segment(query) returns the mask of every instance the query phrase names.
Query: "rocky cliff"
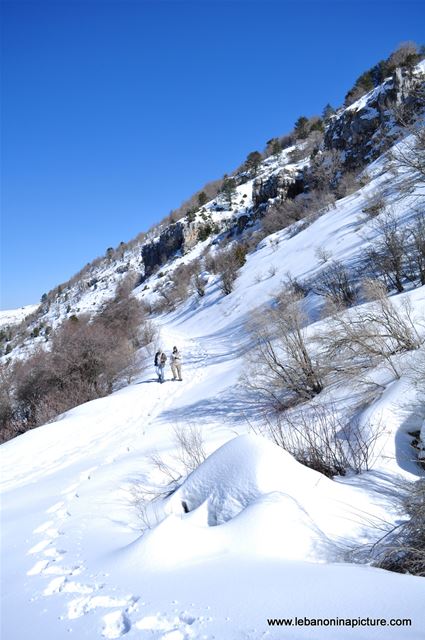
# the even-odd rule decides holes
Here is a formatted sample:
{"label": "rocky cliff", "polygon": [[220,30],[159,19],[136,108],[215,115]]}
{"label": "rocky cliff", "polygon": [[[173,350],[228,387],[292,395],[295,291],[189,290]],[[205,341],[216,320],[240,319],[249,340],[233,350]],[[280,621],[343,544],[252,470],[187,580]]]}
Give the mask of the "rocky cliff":
{"label": "rocky cliff", "polygon": [[367,162],[374,160],[390,146],[398,136],[398,125],[407,123],[414,113],[420,112],[425,106],[424,75],[425,68],[419,64],[415,71],[400,68],[396,69],[392,77],[388,79],[381,85],[346,109],[339,112],[333,116],[325,132],[324,145],[326,149],[341,151],[344,165],[346,169],[351,170],[361,167]]}

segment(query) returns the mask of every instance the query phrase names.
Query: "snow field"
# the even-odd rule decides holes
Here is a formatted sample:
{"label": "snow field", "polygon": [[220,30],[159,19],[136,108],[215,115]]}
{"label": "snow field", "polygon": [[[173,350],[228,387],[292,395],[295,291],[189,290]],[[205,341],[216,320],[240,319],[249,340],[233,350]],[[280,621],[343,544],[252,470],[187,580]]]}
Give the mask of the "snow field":
{"label": "snow field", "polygon": [[[383,389],[361,412],[361,422],[384,424],[373,471],[332,481],[300,465],[287,453],[265,439],[250,433],[249,422],[256,422],[260,415],[240,383],[240,374],[248,371],[244,355],[251,346],[245,323],[255,311],[267,309],[289,274],[301,280],[315,278],[324,266],[317,253],[322,248],[350,268],[355,266],[366,247],[374,243],[377,231],[361,212],[369,196],[382,187],[396,217],[407,222],[415,195],[399,198],[401,179],[386,174],[384,158],[369,167],[370,183],[341,201],[299,233],[286,229],[265,239],[247,259],[231,295],[224,297],[211,275],[204,299],[198,302],[192,297],[176,311],[158,319],[161,346],[168,354],[176,343],[183,355],[183,383],[170,381],[169,365],[164,385],[157,384],[152,368],[140,373],[133,383],[109,396],[73,409],[50,423],[1,446],[3,635],[8,640],[24,640],[41,628],[43,640],[125,637],[144,640],[227,640],[288,639],[424,640],[425,580],[349,563],[351,549],[379,539],[391,524],[402,522],[393,501],[399,476],[412,481],[424,475],[414,458],[409,432],[419,423],[412,409],[417,393],[407,373],[397,381],[380,371],[374,372]],[[200,428],[209,457],[170,496],[151,505],[146,513],[150,529],[143,533],[131,489],[153,478],[150,456],[156,452],[166,460],[175,454],[174,428],[189,425]],[[268,627],[266,618],[295,616],[411,618],[412,627],[337,629]],[[112,293],[113,267],[108,267],[103,284],[78,301],[82,311],[98,306]],[[349,383],[324,391],[324,397],[348,412],[354,392]],[[419,324],[425,313],[425,286],[392,298],[397,305],[405,298],[411,301]],[[308,309],[316,331],[327,324],[320,317],[321,302],[311,297]],[[163,269],[167,271],[199,254],[200,246]],[[280,162],[267,161],[265,172],[277,171]],[[141,299],[153,295],[142,286],[135,292]],[[55,323],[63,319],[63,308],[56,308]],[[251,183],[245,184],[238,195],[250,194]]]}

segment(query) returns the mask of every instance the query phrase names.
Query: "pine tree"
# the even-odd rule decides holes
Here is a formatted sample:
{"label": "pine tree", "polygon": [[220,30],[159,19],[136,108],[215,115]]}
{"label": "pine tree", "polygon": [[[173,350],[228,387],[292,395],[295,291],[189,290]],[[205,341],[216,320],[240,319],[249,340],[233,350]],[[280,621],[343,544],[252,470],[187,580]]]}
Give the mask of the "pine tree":
{"label": "pine tree", "polygon": [[236,184],[234,178],[230,177],[225,173],[223,180],[221,191],[227,204],[229,209],[231,208],[232,204],[232,200],[235,196]]}
{"label": "pine tree", "polygon": [[308,137],[309,131],[309,119],[304,116],[300,116],[296,122],[294,128],[296,137],[300,139],[304,139]]}
{"label": "pine tree", "polygon": [[330,117],[335,113],[335,109],[328,103],[324,108],[322,114],[322,119],[325,121],[329,120]]}
{"label": "pine tree", "polygon": [[262,158],[262,157],[261,153],[257,151],[252,151],[254,152],[249,153],[244,164],[244,166],[247,171],[252,171],[255,175],[257,172],[258,167],[261,162]]}
{"label": "pine tree", "polygon": [[201,191],[198,195],[198,203],[199,207],[201,207],[206,204],[206,203],[208,200],[206,193],[203,191]]}

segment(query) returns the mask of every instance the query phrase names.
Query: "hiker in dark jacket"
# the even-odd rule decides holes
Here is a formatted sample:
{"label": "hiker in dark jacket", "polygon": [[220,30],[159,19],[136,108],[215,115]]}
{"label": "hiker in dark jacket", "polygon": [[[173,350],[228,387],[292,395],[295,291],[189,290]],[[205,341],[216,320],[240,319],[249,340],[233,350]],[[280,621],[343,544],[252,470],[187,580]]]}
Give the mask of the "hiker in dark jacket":
{"label": "hiker in dark jacket", "polygon": [[157,351],[155,354],[154,363],[156,373],[158,377],[158,381],[160,381],[160,368],[159,370],[160,361],[161,351]]}
{"label": "hiker in dark jacket", "polygon": [[175,347],[174,345],[173,350],[171,357],[171,368],[173,376],[173,380],[177,380],[182,381],[181,370],[181,356],[176,346]]}
{"label": "hiker in dark jacket", "polygon": [[159,368],[158,366],[159,372],[159,382],[162,383],[164,382],[164,371],[167,358],[166,354],[162,351],[159,358]]}

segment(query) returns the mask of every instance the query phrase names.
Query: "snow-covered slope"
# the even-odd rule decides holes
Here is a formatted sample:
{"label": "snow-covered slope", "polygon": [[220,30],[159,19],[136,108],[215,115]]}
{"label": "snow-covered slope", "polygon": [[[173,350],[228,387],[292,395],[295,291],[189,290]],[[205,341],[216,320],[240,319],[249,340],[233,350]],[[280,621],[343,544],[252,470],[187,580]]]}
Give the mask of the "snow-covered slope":
{"label": "snow-covered slope", "polygon": [[29,315],[38,309],[38,305],[27,305],[19,309],[7,310],[0,311],[0,328],[5,326],[18,324],[20,322]]}
{"label": "snow-covered slope", "polygon": [[[174,311],[157,317],[161,346],[169,353],[175,343],[183,352],[183,382],[173,382],[168,370],[165,384],[158,384],[152,367],[140,373],[132,383],[109,396],[72,409],[52,423],[26,433],[0,447],[2,471],[2,634],[8,640],[22,640],[36,634],[46,640],[111,638],[256,640],[260,638],[349,639],[422,640],[425,626],[425,581],[421,578],[393,573],[352,562],[364,545],[372,543],[401,521],[396,498],[399,477],[411,482],[425,475],[416,461],[409,433],[422,425],[415,413],[416,391],[407,370],[397,379],[386,371],[375,371],[381,390],[359,409],[360,422],[382,425],[371,471],[332,480],[298,463],[290,454],[252,431],[265,419],[252,395],[241,382],[241,374],[251,373],[245,356],[252,343],[245,325],[252,315],[269,307],[288,276],[309,282],[324,268],[322,250],[351,269],[377,237],[376,224],[362,212],[373,194],[382,190],[393,215],[402,225],[408,223],[418,192],[403,193],[404,176],[390,173],[384,156],[367,167],[369,182],[306,225],[295,225],[265,238],[247,258],[230,295],[224,296],[214,275],[207,273],[205,297],[192,296]],[[60,293],[45,314],[52,327],[72,311],[96,309],[113,291],[122,274],[116,272],[121,263],[97,265],[95,284]],[[208,457],[186,477],[173,484],[174,492],[147,504],[144,488],[153,488],[164,475],[152,455],[181,472],[175,431],[187,427],[200,430]],[[226,224],[249,209],[253,184],[251,180],[238,187],[238,207],[229,212],[207,204],[214,222]],[[358,401],[356,389],[347,381],[324,391],[325,402],[338,402],[339,411],[348,411]],[[425,311],[425,287],[411,287],[393,299],[396,306],[409,299],[419,331]],[[313,294],[306,301],[313,330],[321,332],[328,321],[319,315],[324,302]],[[198,257],[209,239],[163,265],[164,278],[180,264]],[[287,629],[268,620],[293,619],[333,619],[337,629],[307,623]],[[154,301],[157,276],[152,274],[134,292],[139,298]],[[264,180],[289,161],[283,156],[267,160],[259,171]],[[140,268],[140,247],[129,250],[121,260],[132,269]]]}

